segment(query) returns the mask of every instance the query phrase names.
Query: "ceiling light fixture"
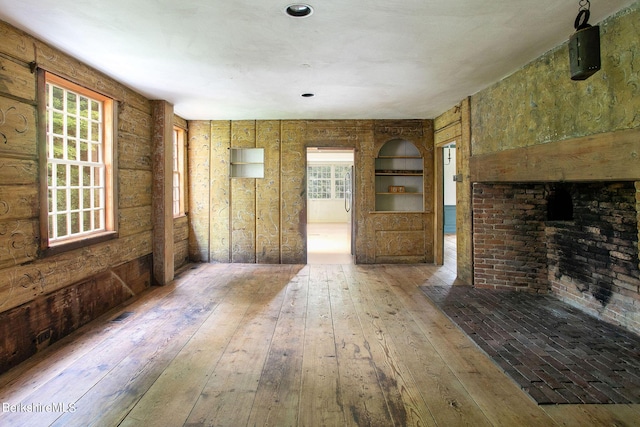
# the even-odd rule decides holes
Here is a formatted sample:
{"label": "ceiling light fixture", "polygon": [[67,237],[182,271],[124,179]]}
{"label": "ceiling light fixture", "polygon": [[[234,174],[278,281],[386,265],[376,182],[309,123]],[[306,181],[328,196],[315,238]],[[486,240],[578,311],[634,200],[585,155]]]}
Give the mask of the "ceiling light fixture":
{"label": "ceiling light fixture", "polygon": [[285,11],[289,16],[298,18],[310,16],[313,12],[313,8],[306,4],[293,4],[286,7]]}

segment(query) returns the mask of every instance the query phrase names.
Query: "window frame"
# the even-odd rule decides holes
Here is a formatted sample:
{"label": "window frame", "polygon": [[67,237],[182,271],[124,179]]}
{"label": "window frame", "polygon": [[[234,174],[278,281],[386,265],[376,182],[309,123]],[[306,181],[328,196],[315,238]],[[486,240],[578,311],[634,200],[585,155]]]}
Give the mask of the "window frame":
{"label": "window frame", "polygon": [[[111,97],[76,83],[68,79],[44,70],[40,69],[38,75],[39,158],[40,200],[40,247],[43,257],[87,246],[112,239],[117,238],[117,206],[116,163],[117,143],[116,133],[117,101]],[[49,160],[47,154],[48,137],[47,132],[47,110],[48,94],[46,90],[47,83],[51,83],[79,95],[84,96],[102,103],[102,146],[102,162],[104,166],[104,230],[99,230],[76,236],[65,237],[51,242],[49,235],[49,205],[48,168]]]}
{"label": "window frame", "polygon": [[344,188],[342,188],[343,196],[341,197],[337,197],[337,190],[338,183],[344,178],[336,176],[336,168],[341,167],[350,168],[353,164],[345,162],[332,162],[328,163],[324,162],[315,162],[307,164],[307,186],[314,179],[310,177],[309,169],[313,167],[330,167],[330,178],[315,178],[316,180],[326,181],[329,183],[330,197],[326,198],[321,198],[311,197],[311,188],[308,189],[308,200],[323,201],[334,201],[345,200]]}
{"label": "window frame", "polygon": [[[186,215],[186,195],[185,191],[186,185],[186,178],[185,174],[186,166],[185,158],[186,144],[186,130],[180,126],[174,125],[173,128],[172,149],[173,155],[172,163],[173,167],[172,180],[172,205],[173,217],[176,218],[182,217]],[[176,188],[178,192],[178,211],[176,214],[176,202],[175,198],[176,194]],[[176,172],[178,175],[178,186],[175,185],[175,178]]]}

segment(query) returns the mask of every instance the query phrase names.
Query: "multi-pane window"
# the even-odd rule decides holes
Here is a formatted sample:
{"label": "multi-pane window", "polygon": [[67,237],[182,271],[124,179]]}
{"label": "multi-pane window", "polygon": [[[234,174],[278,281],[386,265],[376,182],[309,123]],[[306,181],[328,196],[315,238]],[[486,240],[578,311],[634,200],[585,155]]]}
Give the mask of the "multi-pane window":
{"label": "multi-pane window", "polygon": [[101,95],[67,82],[61,78],[47,74],[45,87],[46,105],[46,140],[48,219],[48,241],[52,243],[111,230],[113,222],[111,208],[112,192],[111,185],[111,132],[107,130],[106,125],[110,120],[110,112],[111,100]]}
{"label": "multi-pane window", "polygon": [[185,214],[184,191],[184,130],[178,127],[174,127],[173,132],[173,212],[174,217]]}
{"label": "multi-pane window", "polygon": [[308,199],[343,199],[345,196],[345,183],[344,179],[347,172],[351,169],[351,165],[334,165],[309,165],[307,170],[308,178]]}
{"label": "multi-pane window", "polygon": [[345,177],[347,173],[351,171],[351,165],[334,165],[334,198],[339,199],[344,199],[345,195]]}
{"label": "multi-pane window", "polygon": [[311,166],[308,166],[308,198],[313,199],[330,199],[332,194],[331,192],[332,176],[332,167],[328,165],[315,165]]}

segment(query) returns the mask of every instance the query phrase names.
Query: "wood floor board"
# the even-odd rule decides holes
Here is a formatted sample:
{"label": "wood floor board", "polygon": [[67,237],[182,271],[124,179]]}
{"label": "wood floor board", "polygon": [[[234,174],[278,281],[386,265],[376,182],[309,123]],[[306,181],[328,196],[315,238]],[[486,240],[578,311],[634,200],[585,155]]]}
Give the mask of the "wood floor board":
{"label": "wood floor board", "polygon": [[423,283],[423,275],[418,267],[411,267],[407,269],[397,270],[404,280],[398,280],[394,290],[404,301],[405,305],[426,328],[425,332],[442,357],[488,418],[492,425],[509,427],[514,425],[541,426],[554,425],[553,420],[545,413],[513,382],[490,360],[454,325],[439,311],[432,306],[415,302],[421,300],[418,287]]}
{"label": "wood floor board", "polygon": [[256,394],[247,425],[282,426],[290,426],[297,425],[302,375],[302,365],[303,359],[308,286],[309,282],[308,266],[296,272],[289,282],[273,336],[259,382]]}
{"label": "wood floor board", "polygon": [[310,275],[308,293],[308,304],[305,328],[302,381],[301,386],[299,416],[298,421],[300,425],[345,425],[345,415],[337,397],[339,388],[338,377],[338,368],[328,283],[325,267],[314,265],[309,265]]}
{"label": "wood floor board", "polygon": [[334,265],[327,268],[327,281],[329,288],[335,338],[336,355],[338,363],[339,387],[339,398],[346,416],[345,425],[349,426],[366,425],[394,425],[378,375],[377,368],[370,351],[370,344],[366,337],[361,324],[361,316],[357,311],[351,297],[351,290],[356,284],[346,276],[340,265]]}
{"label": "wood floor board", "polygon": [[[229,291],[225,285],[225,275],[217,271],[215,275],[200,277],[198,281],[187,282],[180,288],[170,294],[158,305],[149,311],[150,316],[141,316],[138,326],[134,327],[135,323],[128,322],[122,326],[127,331],[120,335],[134,340],[110,344],[110,348],[102,351],[108,355],[117,351],[127,354],[118,364],[105,371],[105,375],[96,386],[84,392],[76,402],[76,412],[63,414],[53,425],[60,426],[84,426],[104,423],[104,425],[118,425],[140,399],[151,387],[218,304],[220,300]],[[186,292],[190,289],[200,288],[208,295],[203,297],[195,292]],[[85,369],[92,370],[90,359]]]}
{"label": "wood floor board", "polygon": [[[572,405],[538,406],[423,294],[419,287],[454,283],[453,267],[426,265],[299,265],[199,264],[185,270],[172,284],[146,292],[0,376],[0,404],[72,404],[75,412],[14,410],[0,412],[0,426],[234,426],[396,426],[414,425],[463,426],[640,426],[640,405]],[[110,321],[124,310],[133,312],[120,323]]]}
{"label": "wood floor board", "polygon": [[394,425],[398,426],[411,425],[420,425],[427,426],[436,424],[424,401],[420,391],[404,362],[401,349],[396,348],[388,326],[382,321],[380,313],[386,307],[381,307],[374,301],[371,290],[379,285],[380,277],[368,268],[354,267],[350,275],[353,279],[354,286],[350,287],[356,312],[360,315],[362,328],[369,345],[369,349],[375,364],[379,384],[381,385]]}
{"label": "wood floor board", "polygon": [[[262,273],[270,267],[261,266],[256,269],[241,286],[246,287],[248,294],[243,294],[239,302],[249,300],[250,304],[244,315],[240,324],[217,363],[185,423],[192,425],[246,425],[256,395],[257,387],[281,307],[284,295],[281,289],[287,285],[280,280],[280,275],[275,274],[274,280],[266,280]],[[270,273],[278,273],[274,269]]]}
{"label": "wood floor board", "polygon": [[490,426],[489,421],[473,399],[428,339],[424,332],[425,328],[420,326],[418,322],[393,291],[397,278],[391,274],[385,266],[376,269],[377,274],[385,279],[384,286],[371,289],[375,294],[375,298],[384,309],[379,311],[383,323],[388,326],[396,346],[404,350],[403,354],[405,362],[412,373],[421,373],[413,376],[423,395],[425,401],[438,425],[473,426]]}
{"label": "wood floor board", "polygon": [[[199,396],[231,338],[238,328],[250,304],[249,296],[255,291],[247,286],[226,286],[228,292],[221,296],[221,301],[202,324],[198,330],[179,352],[170,364],[125,418],[122,425],[138,425],[142,422],[146,425],[182,425],[187,419],[193,407],[193,403]],[[245,301],[244,305],[237,303],[227,304],[228,301]]]}

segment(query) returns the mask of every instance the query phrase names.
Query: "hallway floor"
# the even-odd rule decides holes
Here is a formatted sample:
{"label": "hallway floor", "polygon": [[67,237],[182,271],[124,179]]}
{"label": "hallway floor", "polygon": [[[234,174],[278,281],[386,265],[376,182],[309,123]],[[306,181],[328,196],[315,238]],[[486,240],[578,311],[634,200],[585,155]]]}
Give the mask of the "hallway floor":
{"label": "hallway floor", "polygon": [[307,226],[307,264],[353,264],[352,260],[350,242],[350,231],[348,223],[309,223]]}

